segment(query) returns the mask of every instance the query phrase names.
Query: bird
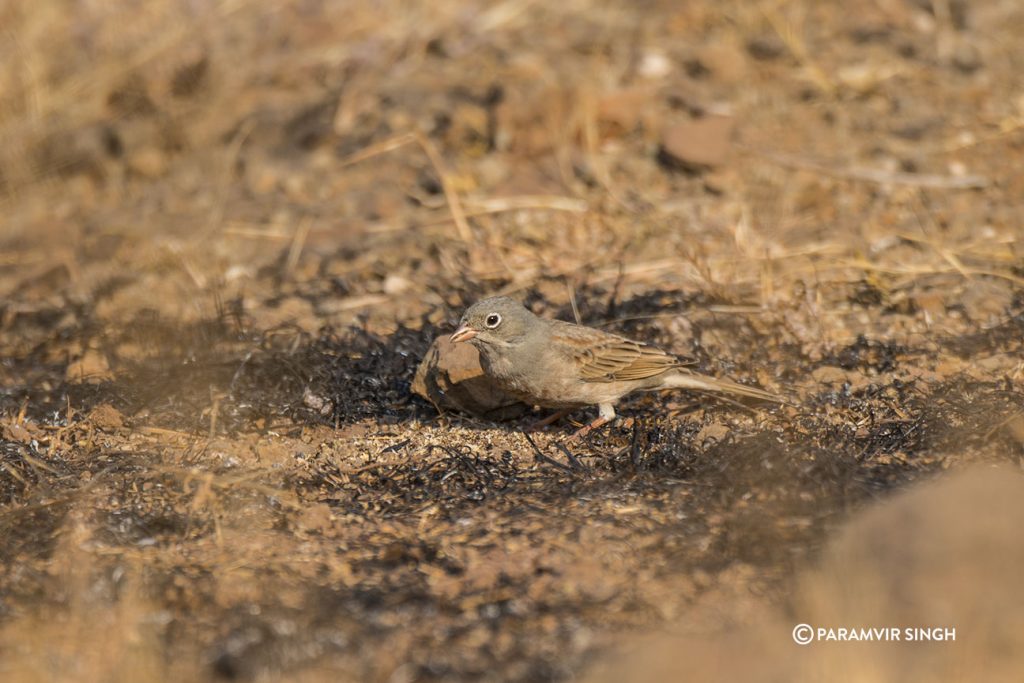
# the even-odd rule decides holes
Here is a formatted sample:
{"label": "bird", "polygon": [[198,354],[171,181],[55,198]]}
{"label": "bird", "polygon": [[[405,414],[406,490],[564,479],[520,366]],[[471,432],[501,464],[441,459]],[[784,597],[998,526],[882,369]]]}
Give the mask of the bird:
{"label": "bird", "polygon": [[785,404],[784,399],[762,389],[696,373],[686,366],[694,364],[651,345],[587,326],[539,317],[510,297],[492,297],[478,301],[466,310],[450,339],[452,343],[470,343],[478,350],[483,371],[503,390],[526,404],[555,409],[559,412],[538,424],[549,424],[571,411],[588,406],[598,406],[598,417],[570,436],[574,440],[616,419],[615,403],[633,392],[667,389],[684,389],[732,394]]}

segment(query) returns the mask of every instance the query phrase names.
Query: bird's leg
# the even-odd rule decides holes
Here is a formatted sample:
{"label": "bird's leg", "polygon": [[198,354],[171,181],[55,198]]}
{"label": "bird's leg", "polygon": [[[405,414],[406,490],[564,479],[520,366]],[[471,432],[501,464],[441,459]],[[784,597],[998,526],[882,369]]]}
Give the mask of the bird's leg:
{"label": "bird's leg", "polygon": [[572,409],[563,409],[552,414],[547,417],[530,424],[527,428],[530,431],[536,431],[557,421],[572,412]]}
{"label": "bird's leg", "polygon": [[569,437],[568,442],[572,443],[578,440],[592,431],[610,422],[612,420],[599,416],[598,418],[580,428]]}
{"label": "bird's leg", "polygon": [[599,404],[599,414],[597,418],[590,423],[582,427],[569,437],[568,441],[573,442],[584,436],[594,430],[614,420],[616,415],[613,405],[611,403]]}

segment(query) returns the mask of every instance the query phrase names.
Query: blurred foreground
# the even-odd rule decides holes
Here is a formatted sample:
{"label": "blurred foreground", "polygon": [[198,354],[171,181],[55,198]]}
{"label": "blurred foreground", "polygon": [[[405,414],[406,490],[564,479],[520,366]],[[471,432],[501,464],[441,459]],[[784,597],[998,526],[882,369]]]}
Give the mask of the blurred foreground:
{"label": "blurred foreground", "polygon": [[[341,3],[311,1],[92,3],[14,0],[0,7],[0,204],[0,677],[7,681],[351,680],[356,681],[743,678],[759,680],[1010,680],[1020,662],[1021,590],[1009,573],[1019,566],[1020,464],[1024,449],[1024,228],[1024,78],[1019,48],[1024,12],[1014,0],[626,3]],[[794,394],[799,405],[760,409],[678,393],[638,396],[621,405],[622,419],[567,455],[557,445],[570,423],[525,440],[519,422],[495,424],[437,412],[408,392],[417,360],[469,302],[495,292],[521,297],[535,312],[602,326],[697,359],[699,370]],[[797,623],[844,626],[955,626],[956,643],[792,643]],[[654,631],[674,633],[637,646],[633,639]]]}

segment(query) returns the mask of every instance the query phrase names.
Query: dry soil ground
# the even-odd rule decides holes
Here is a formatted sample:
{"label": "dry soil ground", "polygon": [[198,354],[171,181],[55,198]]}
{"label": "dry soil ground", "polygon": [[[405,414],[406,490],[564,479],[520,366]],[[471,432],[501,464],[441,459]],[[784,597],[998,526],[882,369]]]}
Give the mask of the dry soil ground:
{"label": "dry soil ground", "polygon": [[[1024,453],[1024,50],[1024,10],[1016,0],[767,0],[763,2],[333,2],[313,0],[105,3],[12,0],[0,6],[0,650],[0,675],[7,681],[293,680],[297,681],[562,680],[590,676],[631,636],[675,624],[705,637],[751,618],[753,603],[794,610],[794,576],[815,567],[844,522],[946,470],[1001,464],[1012,479]],[[568,421],[527,441],[518,422],[498,423],[437,411],[408,391],[419,357],[473,299],[499,291],[524,299],[537,313],[599,325],[697,359],[700,369],[792,395],[794,406],[751,406],[686,394],[654,394],[624,401],[620,421],[564,453]],[[1020,665],[1020,642],[995,639],[994,653]],[[789,624],[770,633],[768,651],[791,647]],[[995,541],[962,551],[972,557],[1000,554]],[[851,674],[839,659],[812,680]],[[907,680],[886,668],[857,680]]]}

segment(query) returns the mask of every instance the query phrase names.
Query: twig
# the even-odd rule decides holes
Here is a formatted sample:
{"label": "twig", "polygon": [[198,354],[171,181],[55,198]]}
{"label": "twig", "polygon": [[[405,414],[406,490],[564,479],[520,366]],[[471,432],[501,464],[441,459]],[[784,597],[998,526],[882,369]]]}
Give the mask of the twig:
{"label": "twig", "polygon": [[454,221],[461,240],[467,243],[471,242],[472,235],[458,196],[453,187],[440,155],[435,146],[426,136],[417,131],[415,135],[417,140],[430,160],[438,175]]}
{"label": "twig", "polygon": [[758,414],[758,410],[744,404],[739,401],[732,399],[719,393],[715,393],[700,391],[697,392],[710,398],[744,410],[752,414]]}
{"label": "twig", "polygon": [[[581,213],[587,211],[589,207],[584,201],[563,197],[526,196],[519,198],[479,200],[465,203],[482,208],[465,212],[464,217],[468,219],[501,213],[532,210],[549,211],[559,211]],[[397,225],[391,224],[377,225],[367,228],[367,232],[377,234],[383,234],[411,229],[425,229],[453,222],[452,215],[424,222],[407,225]]]}
{"label": "twig", "polygon": [[554,466],[567,472],[573,473],[573,469],[549,457],[542,452],[527,432],[521,432],[521,433],[533,449],[536,457],[539,460]]}
{"label": "twig", "polygon": [[223,223],[227,202],[227,194],[233,179],[232,170],[244,144],[255,127],[256,123],[255,118],[250,118],[241,125],[232,138],[225,152],[219,186],[216,193],[216,199],[208,217],[205,229],[199,234],[197,242],[205,240]]}
{"label": "twig", "polygon": [[211,439],[215,438],[220,406],[220,397],[215,395],[212,386],[211,389],[211,398],[212,402],[209,421],[209,438]]}
{"label": "twig", "polygon": [[835,85],[822,68],[812,59],[804,41],[798,37],[793,29],[779,14],[776,7],[768,7],[761,3],[759,8],[778,35],[786,45],[792,56],[808,70],[810,78],[821,91],[830,97],[834,96],[837,89]]}
{"label": "twig", "polygon": [[556,448],[562,452],[566,457],[573,469],[578,471],[582,471],[588,468],[580,461],[576,457],[562,442],[556,442],[555,444]]}
{"label": "twig", "polygon": [[198,435],[181,431],[151,426],[141,426],[136,429],[136,431],[157,436],[171,436],[179,438],[192,439],[197,438]]}
{"label": "twig", "polygon": [[268,229],[262,229],[258,227],[248,227],[247,225],[239,223],[225,227],[222,234],[257,239],[275,239],[284,240],[295,236],[282,230],[272,228]]}
{"label": "twig", "polygon": [[371,158],[399,148],[411,142],[415,141],[415,136],[411,133],[405,133],[370,145],[359,151],[351,155],[339,162],[339,167],[343,168],[347,166],[356,164]]}
{"label": "twig", "polygon": [[995,432],[1021,418],[1024,417],[1024,411],[1019,411],[1011,415],[1007,418],[993,425],[984,435],[983,439],[986,441],[990,439]]}
{"label": "twig", "polygon": [[578,213],[582,213],[588,210],[589,206],[585,200],[562,196],[552,195],[522,195],[518,196],[491,198],[487,199],[467,200],[466,204],[482,213],[498,213],[526,209],[544,209]]}
{"label": "twig", "polygon": [[436,147],[427,136],[418,131],[400,135],[369,146],[345,159],[341,163],[342,167],[354,164],[384,153],[397,149],[412,142],[417,142],[428,158],[439,178],[446,200],[460,239],[467,243],[472,242],[472,235],[460,200],[453,186],[443,161]]}
{"label": "twig", "polygon": [[22,453],[21,456],[24,461],[34,468],[41,469],[58,476],[58,471],[46,463],[26,453]]}
{"label": "twig", "polygon": [[581,317],[579,312],[574,285],[567,279],[565,282],[571,307],[574,317],[574,319],[577,325],[581,324]]}
{"label": "twig", "polygon": [[933,174],[922,174],[887,171],[856,166],[843,168],[837,168],[805,158],[784,154],[751,150],[755,154],[782,167],[812,171],[833,177],[880,184],[901,185],[934,189],[981,189],[989,186],[990,182],[986,177],[978,175],[948,176]]}
{"label": "twig", "polygon": [[6,471],[19,482],[26,487],[28,486],[26,479],[12,466],[5,462],[0,462],[0,468]]}
{"label": "twig", "polygon": [[634,420],[631,438],[631,447],[630,445],[631,458],[634,470],[639,470],[641,452],[640,451],[639,435],[640,435],[640,420]]}
{"label": "twig", "polygon": [[1001,140],[1024,129],[1024,117],[1008,118],[1001,122],[999,132],[979,137],[971,137],[966,140],[958,138],[945,143],[937,149],[928,150],[924,153],[931,154],[938,153],[947,154],[962,151],[977,146]]}
{"label": "twig", "polygon": [[[926,266],[917,267],[907,266],[888,266],[872,263],[863,259],[846,259],[839,262],[839,266],[854,267],[869,271],[874,271],[894,274],[925,275],[959,273],[955,268],[943,269]],[[1006,273],[984,269],[970,268],[965,270],[972,275],[984,275],[1004,279],[1024,287],[1024,278],[1019,277]]]}
{"label": "twig", "polygon": [[199,289],[205,288],[208,279],[198,270],[193,265],[191,261],[187,258],[181,245],[177,242],[173,242],[165,246],[179,261],[183,269],[189,276],[195,286]]}
{"label": "twig", "polygon": [[284,266],[284,274],[290,274],[294,267],[296,266],[313,223],[313,218],[309,215],[297,226]]}
{"label": "twig", "polygon": [[524,14],[532,5],[536,4],[536,0],[507,0],[481,12],[476,21],[476,29],[482,33],[502,28],[518,17]]}

